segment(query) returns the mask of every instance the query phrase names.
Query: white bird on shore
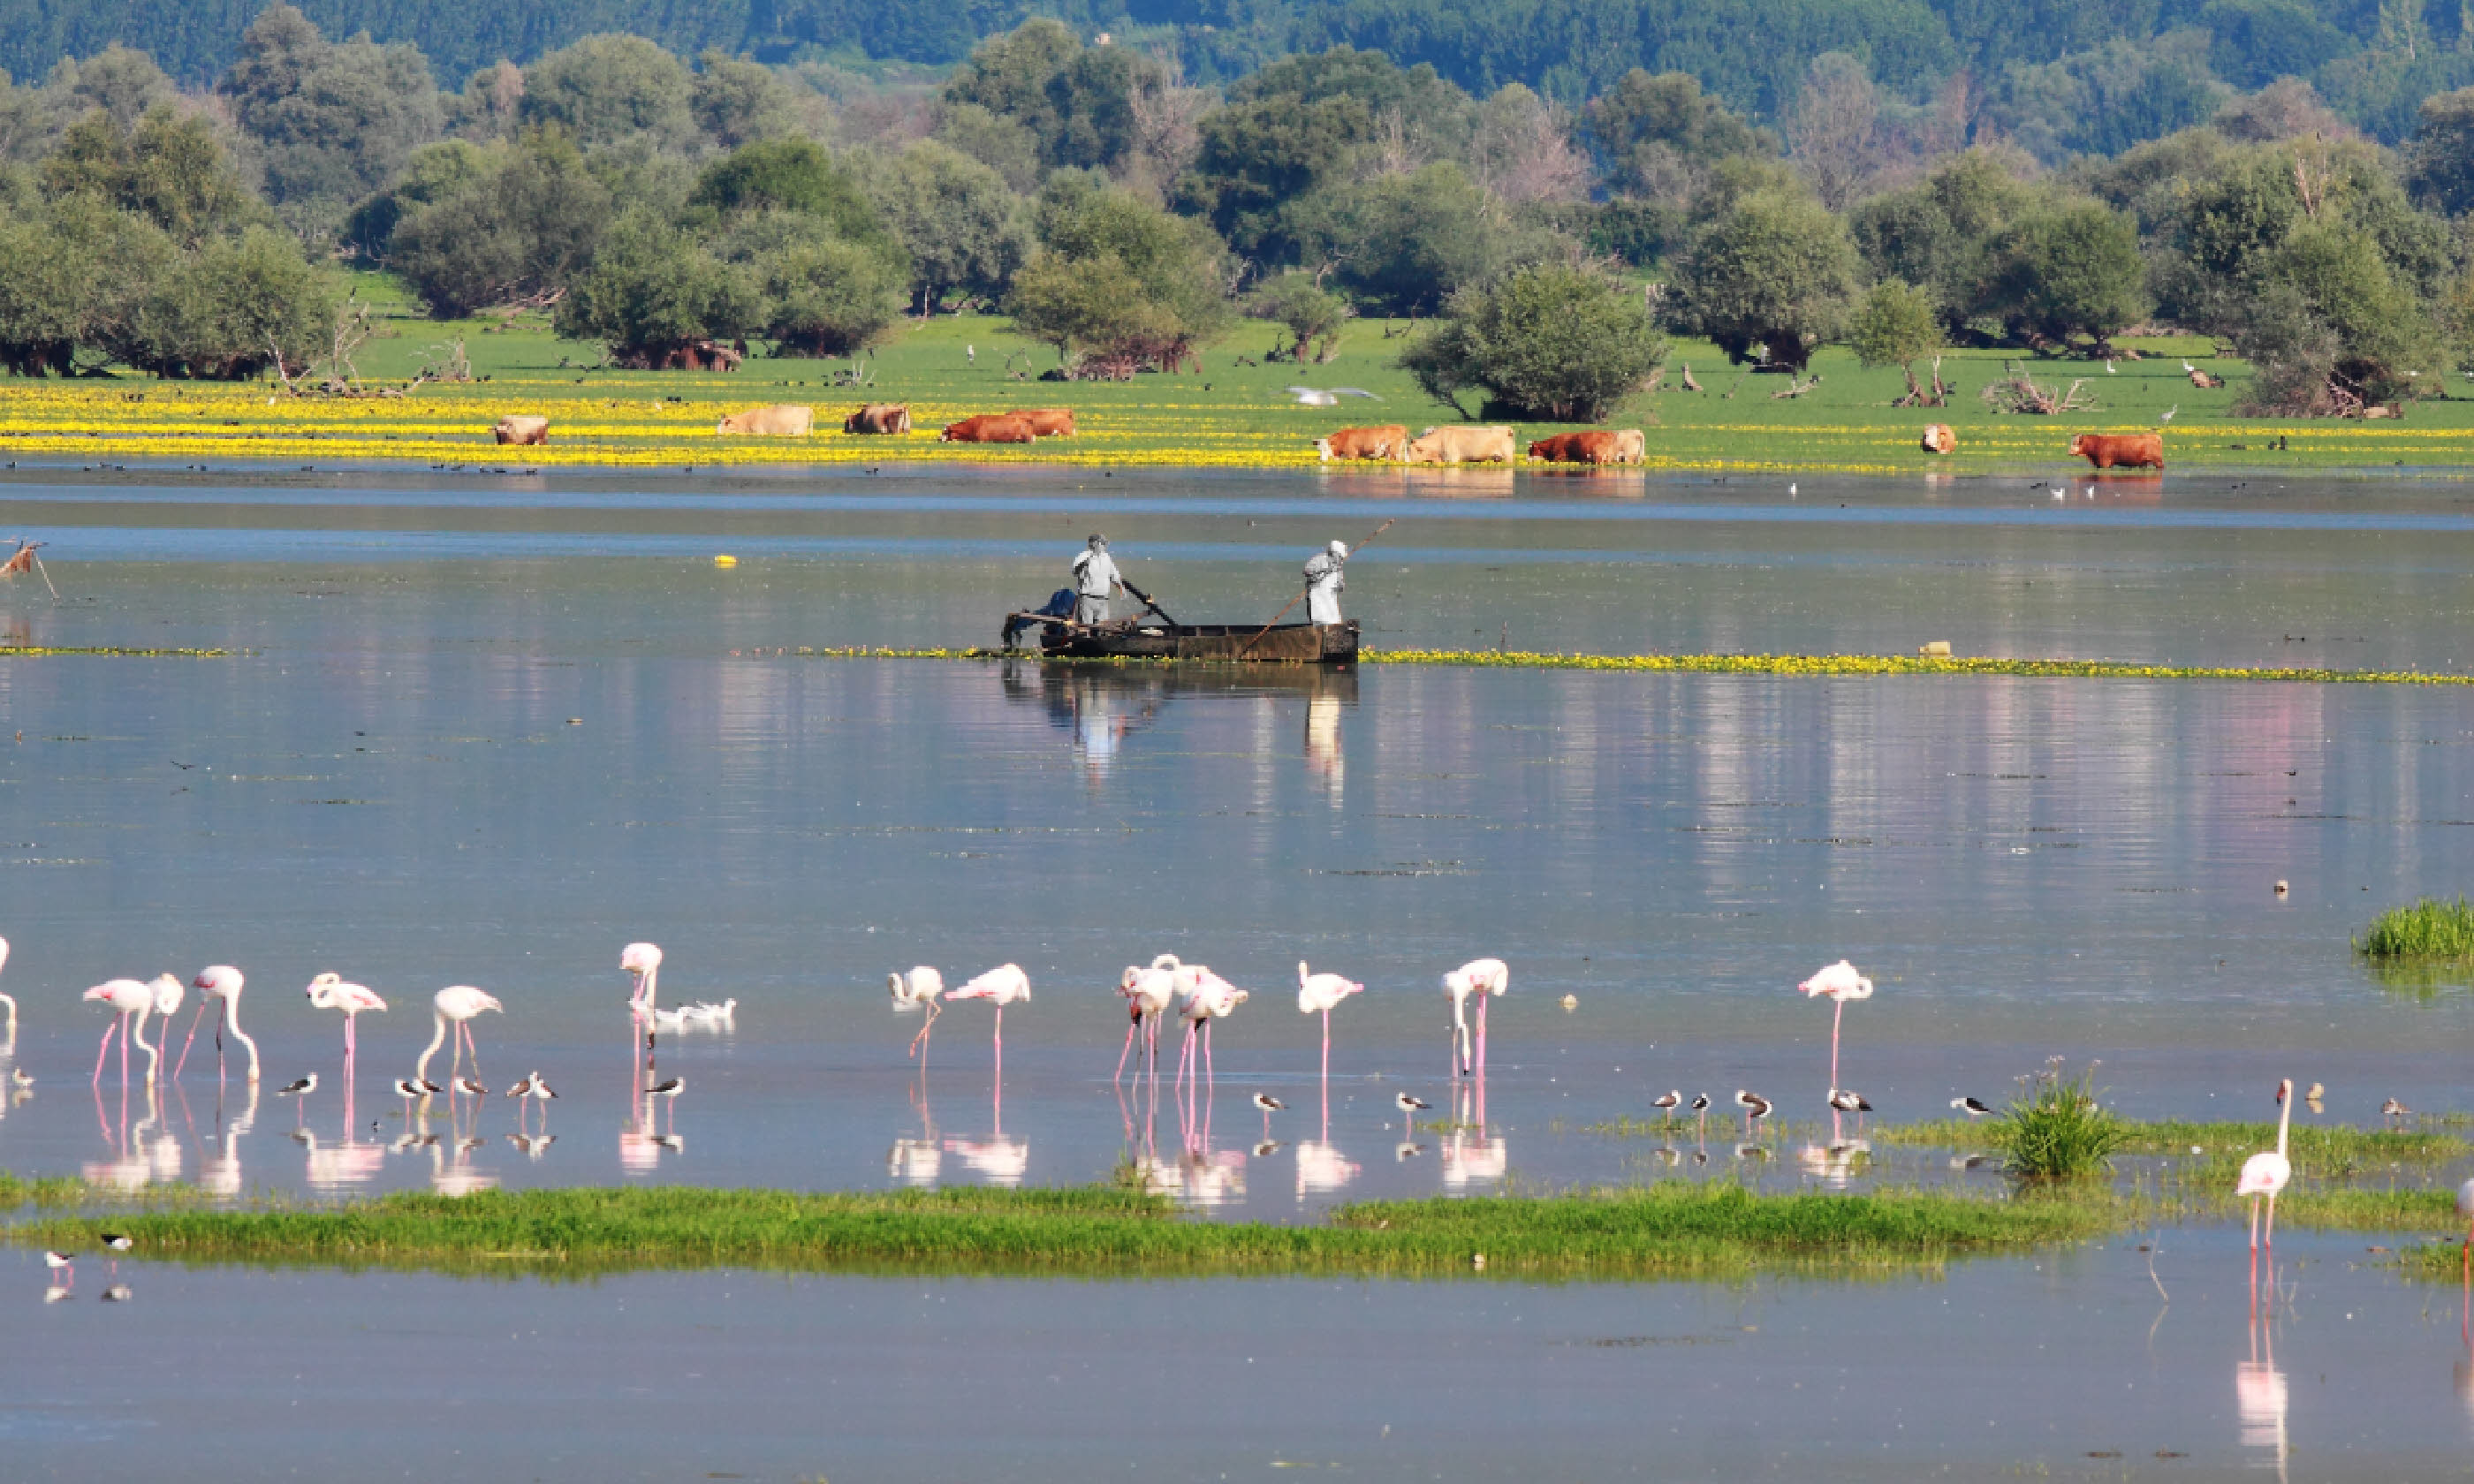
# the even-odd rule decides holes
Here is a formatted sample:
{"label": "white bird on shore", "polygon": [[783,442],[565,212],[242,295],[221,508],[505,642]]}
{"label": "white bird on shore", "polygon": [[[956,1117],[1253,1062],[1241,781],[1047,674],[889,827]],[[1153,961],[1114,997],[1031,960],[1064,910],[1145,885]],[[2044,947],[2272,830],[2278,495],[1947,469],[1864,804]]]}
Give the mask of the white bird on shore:
{"label": "white bird on shore", "polygon": [[2170,423],[2178,412],[2178,402],[2171,407],[2166,413],[2161,415],[2159,419],[2160,423]]}
{"label": "white bird on shore", "polygon": [[1319,407],[1334,406],[1342,395],[1381,400],[1375,394],[1353,387],[1341,387],[1324,390],[1298,386],[1283,389],[1292,395],[1298,405]]}

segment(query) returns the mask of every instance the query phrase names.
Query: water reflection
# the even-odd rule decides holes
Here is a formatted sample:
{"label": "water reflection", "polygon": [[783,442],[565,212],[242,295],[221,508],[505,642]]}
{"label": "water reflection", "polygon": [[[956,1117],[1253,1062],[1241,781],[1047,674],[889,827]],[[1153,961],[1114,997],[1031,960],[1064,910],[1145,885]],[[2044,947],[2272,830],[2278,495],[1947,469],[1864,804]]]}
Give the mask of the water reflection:
{"label": "water reflection", "polygon": [[386,1154],[385,1148],[349,1137],[335,1145],[322,1144],[315,1131],[301,1128],[290,1136],[305,1150],[304,1182],[315,1191],[334,1191],[367,1184],[380,1172]]}
{"label": "water reflection", "polygon": [[920,1123],[920,1136],[897,1135],[886,1157],[887,1178],[914,1186],[934,1187],[941,1174],[942,1151],[928,1099],[927,1071],[923,1060],[919,1074],[909,1094]]}
{"label": "water reflection", "polygon": [[201,1159],[197,1184],[203,1191],[222,1199],[235,1198],[243,1186],[243,1168],[238,1147],[239,1137],[254,1128],[260,1091],[257,1081],[248,1083],[248,1103],[239,1114],[228,1121],[222,1121],[223,1109],[220,1088],[217,1094],[216,1116],[221,1125],[214,1147]]}
{"label": "water reflection", "polygon": [[484,1143],[478,1137],[451,1139],[452,1155],[449,1157],[448,1144],[434,1139],[430,1142],[432,1188],[439,1194],[458,1197],[496,1187],[499,1182],[498,1176],[473,1167],[471,1161],[473,1153]]}
{"label": "water reflection", "polygon": [[1336,807],[1344,779],[1343,717],[1358,699],[1358,673],[1314,666],[1241,667],[1082,665],[1010,659],[1000,667],[1001,682],[1007,700],[1039,707],[1052,727],[1069,735],[1087,782],[1097,786],[1112,774],[1127,741],[1156,725],[1171,701],[1193,698],[1245,698],[1259,701],[1292,696],[1306,700],[1302,751],[1308,769]]}
{"label": "water reflection", "polygon": [[2286,1479],[2289,1451],[2287,1425],[2289,1393],[2286,1376],[2274,1363],[2272,1304],[2265,1312],[2254,1300],[2250,1325],[2250,1359],[2237,1363],[2235,1385],[2242,1447],[2265,1450],[2270,1456],[2255,1460],[2256,1467],[2274,1467],[2280,1480]]}
{"label": "water reflection", "polygon": [[1872,1147],[1867,1139],[1839,1139],[1827,1145],[1805,1145],[1797,1151],[1798,1161],[1806,1174],[1832,1188],[1846,1189],[1855,1178],[1869,1168]]}

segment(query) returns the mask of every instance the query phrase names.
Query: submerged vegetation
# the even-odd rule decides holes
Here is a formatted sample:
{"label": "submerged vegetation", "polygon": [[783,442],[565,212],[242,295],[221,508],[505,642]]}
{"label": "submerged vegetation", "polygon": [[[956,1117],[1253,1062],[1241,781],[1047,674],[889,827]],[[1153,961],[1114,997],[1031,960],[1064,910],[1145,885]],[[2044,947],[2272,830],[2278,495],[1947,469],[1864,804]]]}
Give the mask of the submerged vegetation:
{"label": "submerged vegetation", "polygon": [[178,1260],[420,1268],[458,1272],[597,1273],[642,1268],[756,1267],[790,1271],[912,1271],[1090,1277],[1332,1274],[1418,1278],[1481,1272],[1496,1277],[1605,1279],[1716,1276],[1773,1268],[1840,1271],[1928,1267],[1952,1257],[2025,1250],[2098,1233],[2102,1213],[2055,1202],[2008,1202],[1932,1192],[1760,1195],[1733,1184],[1679,1184],[1550,1196],[1363,1202],[1336,1209],[1323,1225],[1190,1222],[1167,1200],[1120,1187],[816,1194],[675,1187],[493,1191],[459,1198],[402,1193],[331,1209],[145,1211],[100,1216],[39,1215],[6,1228],[10,1240],[76,1250],[91,1247],[106,1227],[133,1235],[140,1254]]}

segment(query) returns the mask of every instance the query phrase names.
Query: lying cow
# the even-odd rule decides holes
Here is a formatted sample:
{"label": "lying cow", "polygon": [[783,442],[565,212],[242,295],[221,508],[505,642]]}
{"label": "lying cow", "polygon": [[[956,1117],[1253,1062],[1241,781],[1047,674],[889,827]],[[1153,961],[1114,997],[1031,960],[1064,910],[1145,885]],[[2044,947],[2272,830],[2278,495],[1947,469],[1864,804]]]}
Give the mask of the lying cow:
{"label": "lying cow", "polygon": [[547,443],[548,419],[543,416],[509,415],[500,417],[494,428],[495,439],[497,444],[539,445]]}
{"label": "lying cow", "polygon": [[974,416],[945,427],[938,438],[941,443],[1013,443],[1029,444],[1035,441],[1036,434],[1031,419],[1018,414]]}
{"label": "lying cow", "polygon": [[1515,429],[1509,426],[1474,427],[1458,426],[1452,427],[1431,427],[1405,446],[1404,461],[1413,464],[1453,464],[1489,462],[1515,463],[1518,448]]}
{"label": "lying cow", "polygon": [[1026,410],[1018,415],[1029,421],[1034,434],[1039,437],[1072,437],[1076,434],[1075,414],[1071,409],[1055,408]]}
{"label": "lying cow", "polygon": [[1613,462],[1615,452],[1615,436],[1611,431],[1581,431],[1555,435],[1530,443],[1526,453],[1530,459],[1543,462],[1601,465]]}
{"label": "lying cow", "polygon": [[2152,467],[2160,470],[2166,466],[2161,433],[2127,435],[2082,434],[2074,438],[2070,450],[2072,455],[2087,458],[2095,468]]}
{"label": "lying cow", "polygon": [[725,415],[716,426],[716,435],[809,437],[813,428],[813,408],[799,405],[771,405]]}
{"label": "lying cow", "polygon": [[1925,428],[1921,437],[1920,445],[1924,451],[1939,455],[1944,455],[1953,451],[1956,445],[1955,434],[1951,426],[1944,424],[1931,424]]}
{"label": "lying cow", "polygon": [[845,419],[843,429],[846,434],[894,435],[907,434],[912,429],[909,407],[903,404],[869,403],[864,405]]}
{"label": "lying cow", "polygon": [[1405,425],[1395,424],[1340,429],[1315,443],[1320,462],[1347,461],[1398,461],[1408,440]]}

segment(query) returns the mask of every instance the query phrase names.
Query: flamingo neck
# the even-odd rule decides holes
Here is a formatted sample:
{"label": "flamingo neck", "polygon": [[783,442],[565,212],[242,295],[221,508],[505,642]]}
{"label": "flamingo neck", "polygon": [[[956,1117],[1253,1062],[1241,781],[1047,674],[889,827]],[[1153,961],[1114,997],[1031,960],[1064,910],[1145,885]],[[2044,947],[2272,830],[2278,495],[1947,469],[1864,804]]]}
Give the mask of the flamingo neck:
{"label": "flamingo neck", "polygon": [[2290,1121],[2292,1099],[2290,1089],[2282,1101],[2276,1151],[2280,1158],[2287,1157]]}
{"label": "flamingo neck", "polygon": [[145,1025],[151,1012],[151,1007],[137,1011],[133,1028],[131,1033],[139,1048],[147,1054],[149,1061],[149,1082],[154,1081],[159,1063],[159,1055],[156,1046],[145,1040],[144,1033]]}
{"label": "flamingo neck", "polygon": [[416,1070],[416,1080],[425,1080],[426,1066],[434,1054],[443,1044],[449,1030],[449,1020],[442,1011],[433,1010],[435,1028],[432,1040],[424,1049],[418,1061]]}
{"label": "flamingo neck", "polygon": [[254,1084],[259,1080],[260,1073],[258,1053],[255,1041],[239,1025],[237,1019],[237,994],[223,998],[223,1021],[233,1037],[242,1043],[250,1057],[249,1080]]}

